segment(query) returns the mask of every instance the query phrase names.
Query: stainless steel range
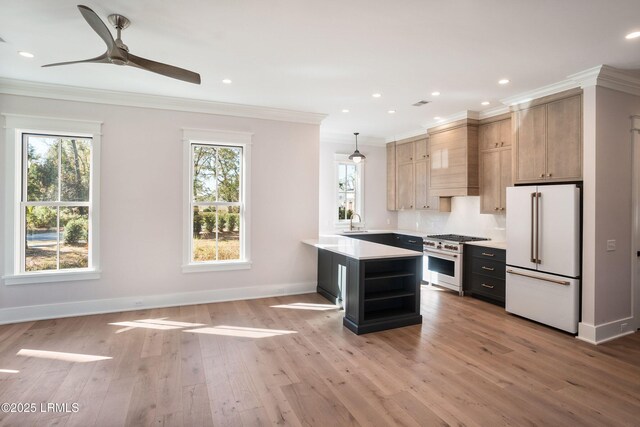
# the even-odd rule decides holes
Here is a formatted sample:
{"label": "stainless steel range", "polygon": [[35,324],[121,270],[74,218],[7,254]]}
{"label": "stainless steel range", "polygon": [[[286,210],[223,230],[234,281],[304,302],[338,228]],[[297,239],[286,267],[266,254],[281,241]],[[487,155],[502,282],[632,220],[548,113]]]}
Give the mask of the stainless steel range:
{"label": "stainless steel range", "polygon": [[423,280],[433,285],[439,286],[456,291],[463,296],[462,282],[463,246],[464,242],[491,240],[487,238],[450,234],[444,234],[442,235],[430,235],[425,238],[423,244],[425,257],[424,266]]}

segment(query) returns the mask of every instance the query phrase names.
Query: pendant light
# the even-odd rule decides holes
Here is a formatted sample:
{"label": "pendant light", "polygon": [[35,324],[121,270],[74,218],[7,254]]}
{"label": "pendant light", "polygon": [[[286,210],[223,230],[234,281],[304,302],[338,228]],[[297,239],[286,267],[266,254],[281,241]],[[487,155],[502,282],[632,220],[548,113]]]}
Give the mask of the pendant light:
{"label": "pendant light", "polygon": [[364,155],[359,152],[357,138],[359,134],[359,132],[354,132],[354,134],[356,138],[356,147],[354,152],[349,157],[349,159],[353,161],[355,164],[359,163],[366,158]]}

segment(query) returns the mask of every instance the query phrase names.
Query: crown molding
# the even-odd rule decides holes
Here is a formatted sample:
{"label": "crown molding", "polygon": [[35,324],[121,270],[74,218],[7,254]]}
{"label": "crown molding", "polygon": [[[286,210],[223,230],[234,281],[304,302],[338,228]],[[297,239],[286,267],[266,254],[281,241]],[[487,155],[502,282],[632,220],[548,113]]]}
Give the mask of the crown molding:
{"label": "crown molding", "polygon": [[3,78],[0,78],[0,94],[15,95],[53,99],[146,108],[221,115],[310,124],[320,124],[327,114],[296,111],[276,108],[182,98],[95,89]]}
{"label": "crown molding", "polygon": [[578,83],[570,78],[565,80],[518,94],[513,96],[504,98],[499,101],[506,106],[514,106],[522,103],[529,102],[535,99],[561,92],[579,87]]}
{"label": "crown molding", "polygon": [[501,106],[496,107],[483,111],[479,112],[479,119],[482,120],[510,112],[510,110],[508,106],[503,105]]}
{"label": "crown molding", "polygon": [[569,76],[570,79],[578,84],[583,88],[593,86],[600,86],[638,96],[640,96],[640,71],[632,71],[619,69],[605,65],[600,65]]}

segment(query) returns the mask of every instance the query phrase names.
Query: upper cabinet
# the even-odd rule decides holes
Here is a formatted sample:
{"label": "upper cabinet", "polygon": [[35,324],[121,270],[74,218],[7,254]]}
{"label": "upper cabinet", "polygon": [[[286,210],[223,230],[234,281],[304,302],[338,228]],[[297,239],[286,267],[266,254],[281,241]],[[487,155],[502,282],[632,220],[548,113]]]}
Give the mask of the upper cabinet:
{"label": "upper cabinet", "polygon": [[478,132],[479,148],[482,150],[492,149],[504,147],[510,147],[512,144],[512,130],[510,118],[489,123],[483,124],[479,127]]}
{"label": "upper cabinet", "polygon": [[416,209],[449,212],[451,208],[450,199],[437,197],[431,193],[429,184],[430,174],[430,152],[428,139],[425,135],[387,144],[387,210],[409,210]]}
{"label": "upper cabinet", "polygon": [[386,163],[387,171],[387,210],[394,211],[397,209],[396,204],[396,142],[391,142],[386,145],[387,165]]}
{"label": "upper cabinet", "polygon": [[515,183],[527,183],[569,181],[582,181],[582,95],[581,90],[576,89],[532,101],[528,105],[519,107],[514,113],[514,131],[513,174]]}
{"label": "upper cabinet", "polygon": [[403,164],[410,163],[414,161],[414,142],[412,141],[410,142],[406,142],[396,143],[396,160],[398,165]]}
{"label": "upper cabinet", "polygon": [[479,195],[478,160],[478,120],[464,119],[434,128],[429,129],[430,179],[429,191],[434,196],[447,197],[456,196]]}
{"label": "upper cabinet", "polygon": [[506,188],[513,185],[512,174],[512,158],[511,139],[512,129],[510,113],[502,116],[491,118],[479,126],[479,134],[480,162],[479,166],[480,202],[480,212],[490,214],[505,213],[506,207]]}

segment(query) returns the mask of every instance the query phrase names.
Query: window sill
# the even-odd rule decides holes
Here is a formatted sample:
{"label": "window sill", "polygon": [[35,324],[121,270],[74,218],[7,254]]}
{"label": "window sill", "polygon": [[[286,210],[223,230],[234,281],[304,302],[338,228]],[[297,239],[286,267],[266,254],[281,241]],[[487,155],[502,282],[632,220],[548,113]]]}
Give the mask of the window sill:
{"label": "window sill", "polygon": [[57,282],[63,282],[83,280],[92,280],[99,279],[101,275],[101,271],[92,269],[58,272],[49,272],[25,273],[14,275],[3,276],[4,284],[7,285],[14,285],[31,284]]}
{"label": "window sill", "polygon": [[182,266],[182,272],[186,273],[209,272],[216,271],[246,270],[251,268],[252,262],[250,261],[229,261],[231,262],[207,263],[193,263],[187,264]]}

